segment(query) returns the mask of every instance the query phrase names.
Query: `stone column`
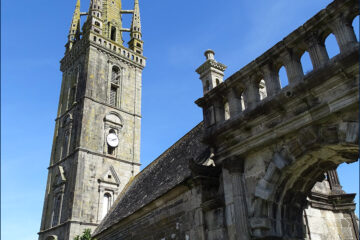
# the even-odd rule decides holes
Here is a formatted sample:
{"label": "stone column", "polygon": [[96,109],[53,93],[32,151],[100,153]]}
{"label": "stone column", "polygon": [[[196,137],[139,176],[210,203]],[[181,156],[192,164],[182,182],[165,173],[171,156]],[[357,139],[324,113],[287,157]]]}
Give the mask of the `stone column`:
{"label": "stone column", "polygon": [[245,90],[244,93],[245,96],[244,97],[246,109],[251,109],[255,107],[260,100],[259,88],[258,87],[257,83],[253,79],[249,79],[249,81],[247,81],[247,85]]}
{"label": "stone column", "polygon": [[337,170],[335,169],[331,170],[330,170],[327,172],[329,184],[330,184],[330,189],[331,189],[333,193],[338,194],[342,194],[346,193],[342,190],[342,185],[341,187],[339,179],[338,177]]}
{"label": "stone column", "polygon": [[266,64],[262,69],[263,75],[264,73],[264,79],[266,87],[267,95],[269,97],[276,95],[281,89],[280,82],[278,74],[273,68],[272,64],[268,63],[270,64]]}
{"label": "stone column", "polygon": [[226,222],[229,240],[251,240],[250,235],[248,223],[249,220],[247,215],[246,194],[244,184],[243,170],[242,163],[240,159],[233,160],[224,162],[223,174],[223,178],[225,201],[225,206]]}
{"label": "stone column", "polygon": [[192,220],[194,221],[190,224],[192,224],[192,228],[190,230],[190,239],[205,240],[206,240],[205,233],[205,225],[204,220],[203,211],[201,207],[202,199],[202,188],[201,184],[195,184],[191,190],[191,200],[190,211],[192,215]]}
{"label": "stone column", "polygon": [[346,22],[344,18],[342,17],[338,17],[332,22],[331,27],[335,36],[340,49],[341,54],[342,53],[348,49],[354,46],[356,46],[357,42],[356,36],[354,32],[354,30],[351,24],[351,23]]}
{"label": "stone column", "polygon": [[230,88],[228,94],[227,94],[229,106],[230,112],[230,116],[234,116],[238,114],[242,111],[243,111],[241,101],[241,96],[238,95],[240,94],[237,94],[235,89],[234,88]]}
{"label": "stone column", "polygon": [[314,70],[319,68],[327,62],[328,62],[329,58],[327,51],[325,47],[324,42],[321,42],[317,34],[317,33],[312,32],[308,37],[306,41],[307,44],[309,48],[309,54],[312,62],[313,68]]}
{"label": "stone column", "polygon": [[289,83],[289,85],[293,85],[298,83],[302,81],[304,76],[303,69],[300,60],[300,56],[291,50],[289,50],[284,53],[283,57]]}

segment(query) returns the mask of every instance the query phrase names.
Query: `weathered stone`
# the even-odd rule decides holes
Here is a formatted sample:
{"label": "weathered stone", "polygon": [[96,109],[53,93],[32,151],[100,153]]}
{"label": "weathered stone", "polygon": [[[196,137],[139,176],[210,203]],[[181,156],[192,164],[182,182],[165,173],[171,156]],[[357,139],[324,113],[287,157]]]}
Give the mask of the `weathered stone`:
{"label": "weathered stone", "polygon": [[[359,3],[354,0],[336,0],[279,43],[223,82],[226,66],[216,61],[212,50],[206,51],[206,62],[197,69],[203,84],[204,96],[195,102],[203,108],[204,120],[138,174],[140,162],[141,75],[145,62],[142,53],[141,29],[138,0],[135,1],[130,49],[123,46],[117,28],[121,22],[103,27],[98,18],[119,20],[120,13],[131,13],[108,5],[95,8],[93,1],[90,9],[93,13],[84,27],[84,36],[78,40],[79,4],[76,9],[65,56],[61,63],[61,69],[64,73],[48,181],[40,239],[70,240],[86,228],[96,229],[93,235],[100,240],[163,240],[177,239],[181,240],[320,239],[333,240],[358,239],[358,224],[354,212],[354,194],[346,194],[342,189],[335,170],[340,163],[356,161],[358,156],[358,77],[359,47],[355,45],[352,29],[346,22],[358,13]],[[323,38],[333,28],[342,52],[329,61]],[[304,50],[309,51],[314,70],[304,76],[299,58]],[[291,84],[281,90],[277,69],[284,64]],[[117,147],[110,148],[112,144],[105,139],[109,136],[116,142],[118,137]],[[113,206],[102,221],[101,220],[113,202]]]}

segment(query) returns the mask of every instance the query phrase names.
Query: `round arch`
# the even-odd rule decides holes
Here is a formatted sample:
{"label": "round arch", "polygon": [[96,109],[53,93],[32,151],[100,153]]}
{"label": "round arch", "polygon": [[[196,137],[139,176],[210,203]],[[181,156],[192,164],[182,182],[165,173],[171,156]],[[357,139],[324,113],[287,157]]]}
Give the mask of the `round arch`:
{"label": "round arch", "polygon": [[304,235],[303,222],[303,212],[307,203],[307,198],[316,183],[323,180],[325,172],[334,169],[342,163],[349,163],[357,161],[359,152],[358,147],[358,132],[359,124],[355,122],[342,122],[337,124],[331,124],[309,127],[301,130],[296,137],[286,140],[281,149],[274,154],[266,169],[264,176],[258,180],[255,190],[255,197],[252,204],[254,211],[251,215],[250,223],[253,237],[256,239],[302,239]]}
{"label": "round arch", "polygon": [[58,237],[56,235],[52,235],[45,238],[47,239],[44,240],[58,240]]}

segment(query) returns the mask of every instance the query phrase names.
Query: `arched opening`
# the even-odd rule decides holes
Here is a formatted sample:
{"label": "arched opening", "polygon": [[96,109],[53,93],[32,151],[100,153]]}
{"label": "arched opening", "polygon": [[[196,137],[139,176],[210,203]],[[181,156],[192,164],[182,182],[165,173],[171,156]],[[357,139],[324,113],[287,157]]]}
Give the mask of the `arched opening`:
{"label": "arched opening", "polygon": [[266,86],[264,79],[262,79],[259,83],[259,90],[260,100],[262,100],[266,98],[267,97],[267,93]]}
{"label": "arched opening", "polygon": [[102,220],[106,215],[109,210],[110,210],[112,202],[112,197],[110,193],[105,193],[103,197],[102,210],[102,218],[101,216]]}
{"label": "arched opening", "polygon": [[230,111],[229,102],[227,101],[225,101],[224,106],[224,117],[225,121],[229,119],[230,119]]}
{"label": "arched opening", "polygon": [[116,28],[115,27],[111,27],[111,39],[112,41],[116,41]]}
{"label": "arched opening", "polygon": [[[325,234],[321,239],[328,239],[332,236],[339,237],[333,239],[356,239],[357,225],[354,211],[355,205],[353,201],[355,194],[347,194],[342,191],[336,170],[341,163],[351,163],[357,160],[359,151],[357,145],[357,141],[342,135],[341,122],[338,126],[330,125],[323,126],[319,132],[311,127],[301,130],[301,137],[296,140],[298,145],[304,147],[300,149],[291,149],[294,145],[294,139],[290,139],[284,144],[282,149],[274,154],[266,169],[264,176],[259,180],[255,190],[254,211],[252,218],[257,219],[261,218],[266,225],[252,227],[254,234],[265,239],[271,239],[276,236],[280,239],[303,239],[305,234],[310,235],[310,239],[316,239],[315,235]],[[352,129],[354,123],[346,123],[345,131]],[[309,142],[309,135],[312,140]]]}
{"label": "arched opening", "polygon": [[240,101],[241,99],[241,108],[243,112],[246,108],[245,105],[245,101],[243,95],[244,95],[242,92],[241,96]]}
{"label": "arched opening", "polygon": [[306,51],[305,51],[302,56],[300,62],[301,60],[301,64],[303,69],[304,75],[305,75],[312,71],[313,69],[313,67],[309,53]]}
{"label": "arched opening", "polygon": [[[359,170],[358,172],[359,166],[359,159],[357,162],[348,164],[346,163],[339,165],[338,169],[337,169],[341,185],[343,186],[343,190],[348,193],[354,193],[358,191],[359,189],[359,181],[354,181],[354,179],[359,179]],[[359,203],[359,196],[357,196],[357,209],[359,209],[358,205]]]}
{"label": "arched opening", "polygon": [[287,74],[285,66],[283,66],[279,69],[279,73],[278,73],[280,81],[281,88],[283,88],[289,85]]}
{"label": "arched opening", "polygon": [[206,92],[210,90],[210,84],[209,80],[206,80],[205,87],[204,91],[205,90],[204,92]]}
{"label": "arched opening", "polygon": [[57,236],[53,235],[46,237],[46,239],[44,240],[58,240]]}
{"label": "arched opening", "polygon": [[96,21],[95,20],[95,25],[98,27],[100,27],[100,23]]}
{"label": "arched opening", "polygon": [[329,58],[330,59],[339,54],[340,52],[340,50],[338,44],[336,40],[336,37],[332,33],[328,35],[325,41],[325,47],[327,51]]}
{"label": "arched opening", "polygon": [[220,83],[220,81],[217,77],[216,79],[216,85],[217,87]]}
{"label": "arched opening", "polygon": [[359,22],[360,20],[359,15],[355,17],[352,23],[353,28],[356,36],[357,37],[357,41],[359,41],[360,37],[359,39]]}

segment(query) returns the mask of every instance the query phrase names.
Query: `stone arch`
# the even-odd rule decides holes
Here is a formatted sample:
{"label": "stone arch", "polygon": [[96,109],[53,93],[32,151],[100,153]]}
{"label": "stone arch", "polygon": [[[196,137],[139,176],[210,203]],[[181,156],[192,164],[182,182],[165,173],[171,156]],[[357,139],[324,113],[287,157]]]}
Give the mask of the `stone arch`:
{"label": "stone arch", "polygon": [[58,237],[56,235],[52,235],[45,238],[47,239],[44,240],[58,240]]}
{"label": "stone arch", "polygon": [[110,112],[104,117],[104,121],[109,123],[114,124],[118,126],[122,126],[123,124],[123,120],[121,116],[121,115],[116,112],[112,112],[114,111]]}
{"label": "stone arch", "polygon": [[276,151],[266,169],[264,176],[258,180],[255,190],[255,196],[252,205],[252,212],[250,212],[250,223],[252,234],[255,239],[303,239],[303,234],[302,215],[307,201],[306,199],[316,182],[323,180],[325,171],[333,169],[342,163],[356,162],[359,153],[358,146],[358,135],[359,124],[356,122],[342,122],[337,124],[329,124],[305,128],[298,133],[296,137],[287,140],[278,151]]}

